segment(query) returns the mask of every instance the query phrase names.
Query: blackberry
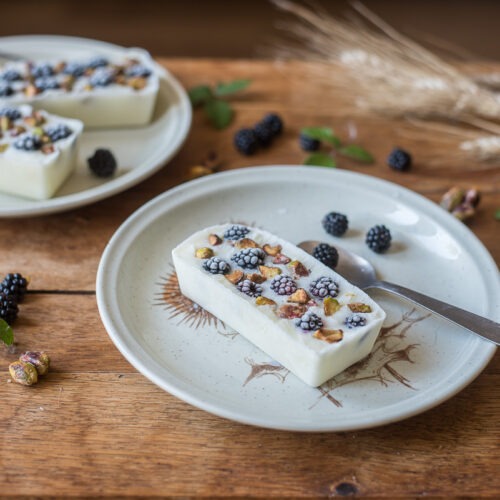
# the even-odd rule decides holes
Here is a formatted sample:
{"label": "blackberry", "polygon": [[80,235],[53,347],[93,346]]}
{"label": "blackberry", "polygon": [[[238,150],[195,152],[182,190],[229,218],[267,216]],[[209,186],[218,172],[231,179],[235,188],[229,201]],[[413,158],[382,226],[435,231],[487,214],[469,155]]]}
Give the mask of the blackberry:
{"label": "blackberry", "polygon": [[37,88],[38,89],[44,91],[49,90],[56,89],[60,88],[60,85],[58,81],[55,77],[50,76],[48,77],[40,77],[35,79],[34,84]]}
{"label": "blackberry", "polygon": [[84,64],[76,62],[70,62],[65,65],[63,72],[65,74],[70,75],[76,78],[82,76],[85,72],[87,68]]}
{"label": "blackberry", "polygon": [[2,293],[6,295],[12,296],[18,303],[22,302],[26,293],[28,285],[27,279],[23,277],[20,273],[8,273],[0,284],[0,288]]}
{"label": "blackberry", "polygon": [[18,71],[11,69],[4,71],[0,76],[1,79],[8,82],[12,82],[22,80],[22,76]]}
{"label": "blackberry", "polygon": [[207,271],[213,274],[227,274],[230,270],[230,265],[224,260],[218,257],[212,257],[209,259],[205,260],[203,264],[203,268]]}
{"label": "blackberry", "polygon": [[297,289],[297,285],[291,277],[279,275],[274,278],[271,283],[270,286],[273,291],[279,295],[290,295],[294,293]]}
{"label": "blackberry", "polygon": [[45,128],[45,132],[50,138],[52,142],[56,142],[56,141],[64,139],[70,136],[73,132],[71,128],[64,124],[60,123],[58,124],[49,126]]}
{"label": "blackberry", "polygon": [[242,154],[247,156],[252,155],[256,152],[259,146],[259,142],[257,137],[255,133],[252,129],[247,128],[243,128],[236,133],[234,137],[234,145],[237,150]]}
{"label": "blackberry", "polygon": [[256,137],[261,147],[265,148],[269,146],[274,138],[274,135],[271,128],[267,123],[260,122],[255,125],[253,130]]}
{"label": "blackberry", "polygon": [[352,315],[347,317],[344,322],[347,327],[351,329],[354,328],[358,327],[363,326],[366,324],[366,317],[364,317],[358,314],[354,314]]}
{"label": "blackberry", "polygon": [[31,68],[31,74],[34,78],[49,77],[54,75],[54,69],[50,64],[46,63],[43,63],[35,65]]}
{"label": "blackberry", "polygon": [[303,330],[310,331],[317,330],[323,326],[323,323],[320,317],[313,313],[309,311],[305,313],[300,318],[296,320],[295,325]]}
{"label": "blackberry", "polygon": [[299,137],[299,143],[301,148],[305,151],[316,151],[320,148],[321,142],[317,139],[315,139],[303,133],[301,133]]}
{"label": "blackberry", "polygon": [[13,94],[15,92],[14,91],[10,85],[8,83],[4,82],[0,82],[0,97],[7,97]]}
{"label": "blackberry", "polygon": [[326,232],[334,236],[338,237],[343,235],[347,231],[348,227],[348,221],[347,217],[343,214],[335,212],[331,212],[326,214],[322,220],[322,225]]}
{"label": "blackberry", "polygon": [[339,291],[339,285],[332,278],[323,276],[319,278],[312,282],[309,288],[311,294],[322,299],[329,296],[333,298],[337,296]]}
{"label": "blackberry", "polygon": [[115,77],[115,73],[112,69],[104,67],[98,67],[90,77],[89,82],[91,86],[96,87],[104,87],[109,85],[113,82]]}
{"label": "blackberry", "polygon": [[313,249],[313,257],[329,267],[333,269],[337,266],[339,258],[339,254],[335,247],[329,245],[325,243],[321,243]]}
{"label": "blackberry", "polygon": [[16,120],[22,117],[21,113],[17,108],[13,107],[4,107],[0,109],[0,116],[5,116],[9,118],[12,121]]}
{"label": "blackberry", "polygon": [[241,239],[245,236],[250,232],[250,229],[244,226],[240,225],[234,225],[232,226],[224,232],[224,238],[230,240],[237,240]]}
{"label": "blackberry", "polygon": [[234,254],[231,258],[237,265],[243,268],[250,269],[255,269],[259,265],[263,264],[266,255],[262,249],[256,248],[246,248]]}
{"label": "blackberry", "polygon": [[98,177],[104,178],[111,177],[114,173],[116,171],[117,165],[116,159],[110,150],[101,148],[96,150],[93,155],[87,159],[88,165],[91,171]]}
{"label": "blackberry", "polygon": [[0,294],[0,318],[6,321],[9,325],[13,323],[17,317],[18,313],[18,307],[15,298],[12,296],[4,294]]}
{"label": "blackberry", "polygon": [[18,137],[13,144],[15,148],[20,150],[27,151],[36,151],[42,147],[42,143],[40,138],[38,135],[26,133]]}
{"label": "blackberry", "polygon": [[108,66],[109,62],[106,58],[99,56],[92,58],[88,63],[87,67],[90,68],[95,69],[101,67]]}
{"label": "blackberry", "polygon": [[147,77],[151,75],[151,70],[145,66],[141,64],[135,64],[125,69],[125,76],[130,77]]}
{"label": "blackberry", "polygon": [[377,253],[382,253],[388,250],[391,244],[391,239],[392,239],[390,231],[385,225],[376,225],[367,232],[365,241],[370,249]]}
{"label": "blackberry", "polygon": [[275,137],[281,134],[283,129],[283,122],[280,116],[274,113],[270,113],[265,116],[261,122],[262,123],[270,127],[272,133],[274,137]]}
{"label": "blackberry", "polygon": [[395,170],[402,171],[406,171],[410,169],[412,163],[412,159],[410,154],[404,150],[399,148],[394,148],[392,152],[388,155],[387,162],[388,166]]}
{"label": "blackberry", "polygon": [[262,286],[250,280],[246,279],[237,284],[238,290],[247,295],[251,297],[256,297],[261,296],[262,292]]}

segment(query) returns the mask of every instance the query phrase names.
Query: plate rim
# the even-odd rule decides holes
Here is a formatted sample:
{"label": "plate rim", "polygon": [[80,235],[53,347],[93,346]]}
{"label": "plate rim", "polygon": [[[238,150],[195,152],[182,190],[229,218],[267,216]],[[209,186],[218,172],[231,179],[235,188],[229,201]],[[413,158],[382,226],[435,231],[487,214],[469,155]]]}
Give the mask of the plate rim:
{"label": "plate rim", "polygon": [[[67,211],[94,203],[122,192],[140,183],[162,169],[178,152],[186,140],[190,131],[192,122],[192,109],[187,92],[178,80],[168,70],[153,59],[153,63],[161,78],[177,96],[180,115],[184,117],[176,127],[176,134],[174,140],[169,148],[156,153],[147,163],[140,163],[140,167],[131,169],[129,172],[106,183],[63,196],[40,201],[34,200],[25,200],[30,206],[19,207],[15,206],[0,207],[0,218],[16,218],[38,216]],[[31,34],[0,37],[0,48],[3,44],[16,43],[37,42],[58,44],[71,43],[76,45],[85,44],[110,50],[122,52],[137,47],[127,47],[108,42],[90,38],[48,34],[32,35]],[[117,130],[115,127],[105,130]]]}
{"label": "plate rim", "polygon": [[[306,172],[311,176],[314,170],[334,177],[338,175],[375,184],[387,189],[397,189],[410,198],[410,203],[416,202],[416,208],[420,210],[420,205],[424,205],[424,213],[429,217],[429,210],[439,223],[442,219],[446,229],[451,230],[456,238],[467,236],[465,248],[472,247],[474,253],[479,252],[486,276],[499,275],[496,263],[484,245],[470,229],[443,210],[435,203],[416,192],[392,182],[369,175],[345,170],[328,170],[322,167],[306,167],[298,165],[269,165],[240,168],[222,172],[184,183],[157,196],[138,209],[126,219],[114,233],[103,251],[96,276],[96,299],[101,320],[111,340],[129,363],[153,383],[178,398],[200,409],[227,419],[249,425],[280,430],[304,432],[338,432],[359,430],[376,427],[403,420],[431,409],[454,396],[473,381],[484,370],[496,351],[496,345],[479,339],[475,350],[479,349],[481,357],[466,377],[438,397],[405,411],[379,418],[374,422],[366,418],[358,422],[345,425],[327,425],[309,424],[291,425],[269,421],[269,418],[247,417],[234,411],[203,400],[184,391],[184,389],[161,377],[155,370],[159,369],[168,372],[167,368],[148,358],[148,354],[134,338],[125,339],[119,331],[121,318],[115,318],[107,305],[110,301],[109,291],[107,291],[106,280],[110,275],[116,277],[123,258],[129,247],[120,247],[120,240],[142,232],[168,211],[168,207],[161,208],[170,201],[175,204],[186,192],[190,200],[197,197],[196,191],[190,194],[195,188],[202,189],[206,185],[216,184],[222,179],[247,175],[259,177],[271,172],[290,173]],[[484,284],[488,288],[494,287],[496,298],[500,298],[500,282],[494,282],[492,278]],[[488,306],[488,315],[498,320],[500,316],[500,310],[495,312],[492,299]],[[385,412],[396,404],[391,404],[370,413]],[[130,342],[136,344],[133,351]]]}

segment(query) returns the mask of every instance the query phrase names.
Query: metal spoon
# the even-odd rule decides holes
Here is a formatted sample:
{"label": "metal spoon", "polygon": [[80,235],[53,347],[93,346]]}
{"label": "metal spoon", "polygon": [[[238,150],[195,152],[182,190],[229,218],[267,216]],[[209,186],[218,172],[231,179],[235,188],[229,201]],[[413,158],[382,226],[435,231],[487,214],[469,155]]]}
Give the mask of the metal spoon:
{"label": "metal spoon", "polygon": [[[408,299],[418,304],[436,314],[500,346],[500,324],[488,319],[438,300],[402,286],[377,279],[375,270],[371,263],[359,256],[342,248],[335,246],[339,254],[339,263],[334,270],[353,284],[364,290],[372,288],[382,289]],[[311,254],[320,241],[305,241],[298,244],[300,248]]]}

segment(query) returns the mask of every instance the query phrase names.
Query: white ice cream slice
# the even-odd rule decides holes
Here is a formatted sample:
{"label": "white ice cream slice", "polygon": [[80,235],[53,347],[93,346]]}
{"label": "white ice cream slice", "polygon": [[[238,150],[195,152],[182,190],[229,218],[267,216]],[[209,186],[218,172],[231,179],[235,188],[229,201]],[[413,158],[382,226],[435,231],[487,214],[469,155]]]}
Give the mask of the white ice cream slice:
{"label": "white ice cream slice", "polygon": [[[30,104],[36,109],[42,109],[52,113],[83,121],[87,128],[103,128],[141,126],[151,121],[159,88],[159,75],[151,57],[146,51],[139,49],[129,49],[121,58],[106,58],[108,64],[103,67],[87,69],[85,73],[75,77],[64,73],[64,67],[69,64],[85,66],[89,61],[64,61],[58,60],[33,62],[29,61],[9,62],[0,69],[0,87],[7,85],[11,90],[0,90],[0,106],[7,106],[23,104]],[[58,82],[59,88],[38,89],[34,95],[32,91],[36,88],[37,79],[31,73],[32,66],[47,64],[54,69],[54,74],[43,78]],[[93,72],[105,73],[109,70],[116,75],[111,83],[104,85],[92,85]],[[148,76],[134,75],[131,66],[147,68]],[[21,75],[22,79],[10,81],[3,76],[15,71]],[[132,71],[131,75],[126,73]]]}
{"label": "white ice cream slice", "polygon": [[[296,246],[264,230],[248,227],[249,231],[241,240],[229,240],[223,235],[232,225],[226,224],[207,228],[192,235],[174,249],[172,253],[173,261],[182,293],[244,336],[272,358],[280,363],[310,386],[318,386],[368,355],[372,349],[386,314],[369,296],[323,264]],[[228,279],[234,271],[243,271],[247,277],[253,273],[277,272],[263,268],[249,269],[242,268],[231,258],[241,250],[237,247],[249,244],[248,238],[260,247],[281,246],[279,254],[292,260],[286,265],[286,258],[263,253],[265,268],[278,268],[283,276],[290,276],[298,289],[304,289],[308,296],[306,304],[292,303],[290,299],[299,300],[298,295],[278,295],[271,287],[272,277],[261,283],[260,299],[247,295]],[[230,265],[229,274],[213,274],[204,268],[208,260],[196,256],[197,250],[207,248]],[[331,278],[338,286],[338,293],[325,298],[316,296],[311,292],[312,282],[322,277]],[[322,326],[306,330],[296,325],[297,317],[303,315],[306,310],[320,319]],[[345,320],[354,316],[364,324],[349,328]],[[220,244],[210,244],[208,236],[216,234],[223,240]],[[269,298],[276,304],[257,305]],[[269,253],[276,253],[276,249],[266,248]],[[305,268],[294,268],[300,262]],[[325,310],[325,299],[331,310]]]}
{"label": "white ice cream slice", "polygon": [[[0,191],[33,199],[42,200],[52,197],[59,188],[74,170],[76,166],[79,139],[83,129],[82,121],[63,118],[40,111],[34,113],[31,106],[25,105],[0,109],[0,124],[2,128],[0,140]],[[17,141],[37,137],[41,142],[36,149],[27,150],[16,147]],[[56,127],[66,128],[68,136],[52,142],[46,132]],[[17,117],[9,120],[8,116]]]}

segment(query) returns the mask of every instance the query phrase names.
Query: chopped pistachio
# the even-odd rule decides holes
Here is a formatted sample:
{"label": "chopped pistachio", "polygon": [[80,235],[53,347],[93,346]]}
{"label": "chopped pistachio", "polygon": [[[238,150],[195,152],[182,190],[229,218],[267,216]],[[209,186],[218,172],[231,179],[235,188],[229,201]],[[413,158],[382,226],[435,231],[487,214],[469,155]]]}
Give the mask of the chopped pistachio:
{"label": "chopped pistachio", "polygon": [[211,246],[216,246],[221,244],[222,242],[222,240],[218,235],[214,234],[210,234],[208,238],[208,241]]}
{"label": "chopped pistachio", "polygon": [[258,267],[260,272],[264,277],[269,279],[281,274],[282,272],[280,268],[268,266],[260,265]]}
{"label": "chopped pistachio", "polygon": [[50,363],[50,359],[48,355],[44,352],[34,351],[28,351],[20,356],[19,361],[26,363],[29,363],[35,367],[37,371],[38,375],[42,375],[46,374],[49,370]]}
{"label": "chopped pistachio", "polygon": [[358,313],[368,313],[372,312],[372,307],[367,304],[366,304],[358,302],[356,303],[352,303],[348,304],[349,309],[353,312]]}
{"label": "chopped pistachio", "polygon": [[276,256],[281,252],[282,246],[280,245],[272,246],[268,244],[266,244],[262,247],[266,254],[272,256]]}
{"label": "chopped pistachio", "polygon": [[342,307],[340,303],[339,303],[337,299],[330,297],[326,297],[323,301],[323,306],[324,312],[326,316],[330,316],[334,314]]}
{"label": "chopped pistachio", "polygon": [[230,273],[225,275],[224,275],[227,280],[234,284],[238,283],[242,280],[244,276],[244,272],[240,270],[235,270]]}
{"label": "chopped pistachio", "polygon": [[258,273],[252,273],[246,275],[246,279],[247,279],[254,282],[255,283],[259,284],[264,282],[267,278],[264,276]]}
{"label": "chopped pistachio", "polygon": [[343,330],[327,329],[322,328],[318,330],[313,334],[314,338],[325,341],[329,343],[335,343],[341,341],[343,338]]}
{"label": "chopped pistachio", "polygon": [[291,262],[291,259],[285,255],[280,253],[278,253],[273,260],[273,263],[276,264],[287,264]]}
{"label": "chopped pistachio", "polygon": [[297,277],[304,277],[309,276],[309,272],[307,268],[299,261],[295,260],[291,262],[288,265],[292,270],[296,278]]}
{"label": "chopped pistachio", "polygon": [[249,238],[244,238],[240,239],[235,242],[235,247],[239,249],[252,248],[259,248],[259,245],[253,240]]}
{"label": "chopped pistachio", "polygon": [[195,250],[195,256],[200,259],[207,259],[213,256],[214,254],[213,250],[207,247],[202,247]]}
{"label": "chopped pistachio", "polygon": [[23,385],[30,386],[38,382],[38,374],[36,369],[34,365],[30,363],[26,363],[21,361],[15,361],[9,365],[9,371],[12,379],[16,382]]}
{"label": "chopped pistachio", "polygon": [[277,314],[280,318],[289,319],[295,318],[299,318],[307,311],[307,307],[302,304],[284,304],[278,308]]}
{"label": "chopped pistachio", "polygon": [[260,306],[264,305],[268,305],[275,306],[276,304],[276,302],[271,299],[268,298],[263,296],[258,296],[255,301],[256,305]]}
{"label": "chopped pistachio", "polygon": [[303,304],[306,304],[309,300],[310,298],[305,289],[301,288],[299,288],[292,294],[288,297],[288,302]]}

